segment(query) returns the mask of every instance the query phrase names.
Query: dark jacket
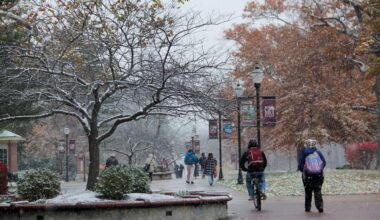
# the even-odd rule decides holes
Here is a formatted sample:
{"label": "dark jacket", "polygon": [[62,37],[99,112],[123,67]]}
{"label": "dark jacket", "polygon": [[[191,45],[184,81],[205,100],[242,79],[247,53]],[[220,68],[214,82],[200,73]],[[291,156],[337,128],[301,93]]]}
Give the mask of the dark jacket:
{"label": "dark jacket", "polygon": [[118,160],[114,157],[116,156],[112,156],[108,158],[106,162],[106,166],[107,168],[111,166],[115,166],[118,165]]}
{"label": "dark jacket", "polygon": [[298,170],[302,172],[304,171],[305,159],[308,155],[314,153],[316,151],[320,157],[323,163],[323,167],[327,166],[326,165],[326,162],[324,157],[322,153],[314,147],[305,147],[299,159],[298,164]]}
{"label": "dark jacket", "polygon": [[210,175],[214,175],[214,171],[215,167],[217,164],[216,160],[213,158],[209,159],[206,159],[205,162],[205,174]]}
{"label": "dark jacket", "polygon": [[262,154],[263,160],[264,161],[263,165],[260,169],[256,170],[251,169],[246,167],[246,163],[248,162],[248,155],[249,157],[248,149],[247,151],[243,153],[242,157],[240,159],[239,164],[241,169],[246,172],[264,172],[264,171],[267,166],[267,161],[265,153],[262,151],[261,150]]}
{"label": "dark jacket", "polygon": [[199,159],[199,163],[202,168],[204,168],[205,167],[207,158],[205,156],[201,156]]}

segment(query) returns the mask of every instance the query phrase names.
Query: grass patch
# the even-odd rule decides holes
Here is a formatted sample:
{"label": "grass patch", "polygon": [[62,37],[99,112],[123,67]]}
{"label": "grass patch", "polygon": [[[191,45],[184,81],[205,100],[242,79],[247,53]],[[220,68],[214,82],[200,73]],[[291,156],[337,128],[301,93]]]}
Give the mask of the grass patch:
{"label": "grass patch", "polygon": [[[376,171],[350,170],[332,170],[325,172],[325,181],[322,188],[322,193],[326,195],[343,194],[357,194],[380,193],[380,172]],[[304,190],[301,178],[301,172],[277,172],[275,173],[270,173],[266,174],[267,192],[267,196],[293,196],[304,195]],[[227,180],[219,183],[239,191],[247,192],[245,185],[237,185],[236,179],[232,180]]]}

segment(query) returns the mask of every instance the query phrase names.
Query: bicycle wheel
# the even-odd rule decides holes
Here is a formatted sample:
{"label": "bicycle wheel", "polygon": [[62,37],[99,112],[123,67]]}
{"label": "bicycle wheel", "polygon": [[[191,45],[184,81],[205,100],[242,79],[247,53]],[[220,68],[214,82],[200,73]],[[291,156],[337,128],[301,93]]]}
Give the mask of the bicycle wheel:
{"label": "bicycle wheel", "polygon": [[253,181],[253,185],[255,189],[255,191],[253,197],[253,201],[255,208],[259,211],[261,211],[261,195],[259,187],[258,179],[255,178]]}
{"label": "bicycle wheel", "polygon": [[261,211],[261,193],[259,188],[258,187],[259,184],[256,185],[255,196],[256,194],[255,198],[256,202],[257,205],[255,205],[257,210],[260,211]]}

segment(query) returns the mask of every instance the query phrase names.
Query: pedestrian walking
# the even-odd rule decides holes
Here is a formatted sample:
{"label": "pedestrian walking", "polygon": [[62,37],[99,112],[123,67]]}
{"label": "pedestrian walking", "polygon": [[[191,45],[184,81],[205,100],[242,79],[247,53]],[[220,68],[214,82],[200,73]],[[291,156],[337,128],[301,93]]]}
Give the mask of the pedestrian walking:
{"label": "pedestrian walking", "polygon": [[[253,178],[259,178],[259,182],[261,190],[262,195],[262,199],[265,200],[266,198],[265,189],[266,191],[266,186],[264,172],[267,165],[267,161],[265,153],[261,150],[259,145],[257,144],[256,140],[250,140],[248,144],[248,149],[242,156],[239,163],[240,167],[243,171],[247,172],[246,177],[246,185],[248,192],[249,196],[249,200],[253,199],[254,192],[254,188],[252,184]],[[247,167],[246,165],[247,162]]]}
{"label": "pedestrian walking", "polygon": [[104,167],[108,168],[112,166],[115,166],[119,164],[118,159],[117,161],[116,156],[113,152],[108,159],[106,161],[106,166]]}
{"label": "pedestrian walking", "polygon": [[148,172],[150,181],[154,180],[153,179],[153,172],[154,172],[157,165],[156,160],[153,154],[151,154],[153,153],[149,154],[147,160],[146,158],[144,170],[147,172]]}
{"label": "pedestrian walking", "polygon": [[168,161],[164,158],[163,158],[160,163],[160,164],[163,168],[165,171],[169,171],[169,165]]}
{"label": "pedestrian walking", "polygon": [[179,169],[179,176],[181,179],[183,175],[184,165],[183,164],[180,164]]}
{"label": "pedestrian walking", "polygon": [[187,174],[186,183],[191,184],[189,183],[194,184],[194,174],[195,164],[196,164],[198,160],[192,149],[189,149],[185,156],[184,160],[185,166],[186,164]]}
{"label": "pedestrian walking", "polygon": [[200,175],[203,177],[201,178],[205,178],[205,169],[206,163],[205,163],[207,159],[204,152],[203,153],[202,151],[201,156],[199,159],[200,171]]}
{"label": "pedestrian walking", "polygon": [[209,153],[207,159],[205,161],[205,175],[207,175],[208,179],[209,185],[212,186],[214,181],[214,177],[216,177],[216,171],[217,161],[213,158],[213,154],[211,153]]}
{"label": "pedestrian walking", "polygon": [[316,148],[316,140],[310,139],[305,140],[305,147],[300,158],[298,162],[298,170],[302,172],[302,179],[304,187],[305,193],[305,212],[310,212],[311,208],[312,194],[314,192],[315,205],[319,212],[319,213],[323,213],[324,209],[323,208],[323,200],[321,191],[324,180],[324,175],[323,171],[325,166],[326,166],[326,162],[324,157],[322,153]]}

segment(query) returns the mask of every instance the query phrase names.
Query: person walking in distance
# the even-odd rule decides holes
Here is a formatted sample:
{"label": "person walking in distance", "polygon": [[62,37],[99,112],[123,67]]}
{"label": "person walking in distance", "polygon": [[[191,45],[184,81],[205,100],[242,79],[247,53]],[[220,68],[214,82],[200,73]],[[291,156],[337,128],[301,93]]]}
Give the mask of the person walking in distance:
{"label": "person walking in distance", "polygon": [[148,155],[148,157],[145,162],[145,166],[144,168],[147,173],[148,171],[150,181],[154,180],[153,179],[153,173],[155,169],[155,168],[157,165],[154,155],[152,153]]}
{"label": "person walking in distance", "polygon": [[213,154],[211,153],[209,153],[207,159],[205,161],[205,175],[207,175],[208,179],[209,185],[212,186],[214,181],[214,177],[216,176],[215,168],[217,165],[217,161],[213,158]]}
{"label": "person walking in distance", "polygon": [[191,184],[189,183],[193,184],[194,183],[193,179],[194,179],[194,167],[197,162],[197,158],[192,149],[189,149],[185,156],[184,160],[185,166],[186,164],[187,174],[186,183]]}
{"label": "person walking in distance", "polygon": [[247,172],[246,177],[246,185],[248,192],[249,196],[249,200],[253,200],[254,190],[252,183],[253,178],[259,178],[259,182],[261,190],[262,195],[262,199],[265,200],[266,198],[265,189],[266,191],[266,185],[265,180],[264,171],[267,165],[267,161],[265,153],[261,150],[259,145],[257,144],[256,140],[250,140],[248,144],[248,151],[244,152],[241,158],[239,163],[240,167],[243,171]]}
{"label": "person walking in distance", "polygon": [[314,192],[315,205],[319,212],[323,213],[324,209],[323,208],[323,200],[321,191],[324,180],[324,176],[323,171],[326,164],[325,159],[323,155],[320,151],[316,149],[316,140],[310,139],[305,140],[305,147],[299,159],[298,164],[298,170],[302,172],[302,179],[304,187],[305,193],[305,212],[310,212],[311,208],[312,194]]}
{"label": "person walking in distance", "polygon": [[112,166],[115,166],[119,164],[119,163],[116,157],[115,153],[112,153],[108,159],[106,161],[106,166],[104,167],[108,168]]}
{"label": "person walking in distance", "polygon": [[205,163],[207,159],[204,152],[202,152],[201,157],[199,159],[200,171],[200,175],[203,177],[201,178],[205,178],[205,168],[206,164]]}

